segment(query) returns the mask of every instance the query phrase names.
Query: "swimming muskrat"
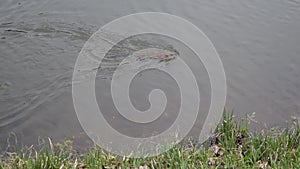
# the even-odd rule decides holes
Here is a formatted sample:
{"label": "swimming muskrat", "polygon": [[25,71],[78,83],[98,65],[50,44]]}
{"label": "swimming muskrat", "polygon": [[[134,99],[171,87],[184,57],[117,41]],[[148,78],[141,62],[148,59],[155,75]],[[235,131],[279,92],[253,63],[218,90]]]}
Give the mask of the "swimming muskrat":
{"label": "swimming muskrat", "polygon": [[178,57],[178,52],[176,51],[165,50],[156,48],[148,48],[146,49],[140,50],[133,53],[132,55],[138,58],[136,59],[138,60],[142,60],[151,59],[158,60],[160,62],[167,62],[176,58],[177,55]]}

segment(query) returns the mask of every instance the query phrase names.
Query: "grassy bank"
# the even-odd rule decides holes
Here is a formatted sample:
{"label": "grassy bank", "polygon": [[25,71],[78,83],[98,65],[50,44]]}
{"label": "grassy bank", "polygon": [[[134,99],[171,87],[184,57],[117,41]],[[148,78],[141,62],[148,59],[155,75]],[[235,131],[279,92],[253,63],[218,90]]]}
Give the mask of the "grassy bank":
{"label": "grassy bank", "polygon": [[53,144],[49,140],[49,148],[37,150],[29,148],[20,153],[14,153],[6,152],[1,158],[0,169],[5,168],[33,168],[37,169],[48,168],[135,168],[143,169],[150,168],[300,168],[300,150],[299,146],[300,136],[300,127],[298,123],[294,124],[287,129],[283,130],[275,129],[254,134],[250,133],[246,123],[234,120],[232,116],[224,114],[224,118],[216,130],[214,138],[200,148],[196,148],[191,144],[176,147],[165,153],[159,156],[142,159],[135,159],[119,157],[105,152],[99,148],[93,148],[84,154],[78,154],[72,147],[72,141],[67,141],[62,144]]}

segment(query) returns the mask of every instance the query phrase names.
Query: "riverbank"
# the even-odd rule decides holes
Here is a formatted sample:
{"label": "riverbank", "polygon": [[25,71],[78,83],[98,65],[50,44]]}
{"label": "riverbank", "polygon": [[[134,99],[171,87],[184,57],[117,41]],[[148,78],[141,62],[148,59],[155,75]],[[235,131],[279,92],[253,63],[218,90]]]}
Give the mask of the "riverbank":
{"label": "riverbank", "polygon": [[275,129],[265,130],[258,133],[251,133],[247,125],[247,120],[235,120],[232,115],[224,114],[223,119],[215,132],[215,136],[203,146],[197,148],[192,144],[187,144],[182,146],[178,146],[161,155],[155,157],[140,159],[135,159],[119,157],[106,152],[99,148],[91,148],[87,153],[79,154],[72,147],[72,141],[68,140],[61,144],[53,144],[49,138],[49,146],[36,150],[33,148],[27,148],[20,153],[12,152],[6,152],[1,156],[0,169],[13,168],[33,168],[37,169],[48,168],[105,168],[137,168],[141,169],[156,168],[248,168],[300,168],[300,149],[299,145],[300,139],[300,126],[298,121],[285,129]]}

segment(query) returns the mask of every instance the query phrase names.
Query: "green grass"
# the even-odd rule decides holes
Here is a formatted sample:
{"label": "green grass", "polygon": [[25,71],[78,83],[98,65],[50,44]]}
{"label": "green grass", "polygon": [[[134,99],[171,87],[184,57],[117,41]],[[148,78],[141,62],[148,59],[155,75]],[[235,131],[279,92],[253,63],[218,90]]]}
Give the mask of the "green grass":
{"label": "green grass", "polygon": [[240,120],[236,120],[230,115],[224,113],[223,120],[216,129],[214,138],[199,148],[194,147],[193,144],[186,144],[173,148],[165,153],[155,157],[145,158],[125,158],[108,153],[97,147],[91,148],[86,154],[78,154],[72,147],[72,142],[68,140],[61,144],[52,144],[50,139],[48,148],[41,148],[38,150],[31,148],[27,148],[19,153],[11,153],[7,152],[1,156],[0,169],[5,168],[32,168],[36,169],[49,168],[53,169],[60,168],[134,168],[142,169],[149,168],[300,168],[300,150],[299,146],[300,134],[300,128],[298,122],[288,128],[283,130],[273,129],[254,134],[249,132],[246,121]]}

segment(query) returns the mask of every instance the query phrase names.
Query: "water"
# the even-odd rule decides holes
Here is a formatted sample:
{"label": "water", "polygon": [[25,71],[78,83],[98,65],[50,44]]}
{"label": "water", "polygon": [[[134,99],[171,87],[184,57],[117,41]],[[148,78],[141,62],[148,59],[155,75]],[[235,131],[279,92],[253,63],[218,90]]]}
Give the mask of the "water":
{"label": "water", "polygon": [[[140,2],[141,1],[115,1],[105,0],[101,2],[94,0],[87,3],[79,0],[29,0],[25,1],[15,0],[1,0],[0,5],[0,143],[2,150],[10,133],[14,131],[20,141],[28,145],[37,143],[38,137],[50,137],[57,142],[66,138],[77,138],[79,144],[88,143],[79,124],[73,107],[71,91],[71,82],[73,67],[79,52],[87,39],[100,27],[112,20],[131,13],[148,11],[165,12],[180,16],[192,22],[206,33],[217,49],[223,62],[226,73],[228,86],[227,109],[242,117],[247,113],[256,112],[256,119],[258,128],[269,127],[275,125],[284,125],[286,121],[291,121],[293,117],[299,118],[300,106],[300,42],[300,0],[289,0],[285,1],[275,0],[271,2],[258,0],[248,1],[190,1],[186,2],[177,0]],[[132,132],[133,124],[126,122],[122,126],[122,132],[136,136],[143,134],[145,130],[153,130],[160,132],[173,122],[172,118],[176,113],[178,100],[177,87],[168,75],[155,71],[149,71],[138,77],[142,80],[135,83],[137,92],[132,93],[133,97],[132,103],[139,109],[144,110],[148,108],[147,93],[154,87],[166,90],[171,99],[164,116],[160,122],[165,121],[164,126],[156,127],[159,122],[145,127],[140,132]],[[110,79],[101,77],[109,77],[111,70],[99,72],[99,77],[96,81],[97,97],[104,110],[110,111],[114,110],[106,92],[109,87]],[[208,97],[200,103],[203,111],[207,109],[207,104],[210,96],[207,91],[209,86],[203,65],[189,61],[195,71],[200,72],[197,80],[203,87],[203,97]],[[123,120],[113,111],[105,116],[110,120],[117,129],[119,122]],[[181,49],[183,55],[194,55],[178,42],[168,40],[170,44]],[[202,126],[200,118],[195,128]],[[112,64],[118,63],[112,59]]]}

